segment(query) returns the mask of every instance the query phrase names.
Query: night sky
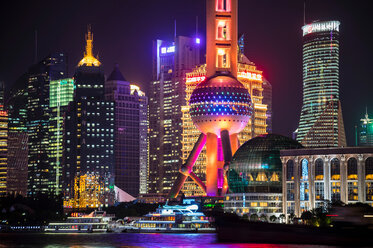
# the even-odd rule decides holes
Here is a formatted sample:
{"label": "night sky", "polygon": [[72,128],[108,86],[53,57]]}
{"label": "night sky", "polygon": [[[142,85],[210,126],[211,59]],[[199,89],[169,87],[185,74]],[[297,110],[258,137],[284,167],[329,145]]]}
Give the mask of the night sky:
{"label": "night sky", "polygon": [[[38,61],[53,51],[63,51],[68,53],[69,76],[73,75],[75,67],[83,55],[85,44],[84,38],[88,24],[91,24],[94,35],[94,54],[98,56],[105,69],[106,75],[110,73],[115,63],[119,63],[120,68],[126,79],[139,85],[147,92],[152,75],[152,39],[172,39],[174,32],[174,19],[177,23],[177,35],[191,36],[195,35],[195,18],[199,16],[199,33],[203,40],[205,36],[205,0],[123,0],[110,1],[87,0],[66,1],[9,1],[1,7],[0,14],[1,39],[0,44],[0,79],[10,86],[34,62],[34,29],[38,30]],[[302,104],[302,48],[303,0],[239,0],[239,33],[245,34],[246,40],[245,54],[263,73],[273,86],[274,132],[289,136],[297,128]],[[307,0],[306,5],[306,23],[316,20],[337,20],[341,21],[340,32],[340,94],[347,137],[349,146],[354,144],[354,127],[364,115],[366,105],[373,118],[373,102],[372,98],[373,82],[371,74],[373,67],[373,23],[368,1],[334,0]]]}

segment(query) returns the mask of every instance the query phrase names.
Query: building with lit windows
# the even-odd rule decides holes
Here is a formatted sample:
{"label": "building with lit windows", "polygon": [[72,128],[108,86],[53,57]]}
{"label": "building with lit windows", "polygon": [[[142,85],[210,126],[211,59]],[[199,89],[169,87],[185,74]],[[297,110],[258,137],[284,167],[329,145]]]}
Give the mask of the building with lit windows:
{"label": "building with lit windows", "polygon": [[360,120],[361,122],[358,131],[358,142],[359,146],[373,146],[373,119],[370,119],[368,115],[368,112],[366,111],[365,117]]}
{"label": "building with lit windows", "polygon": [[274,215],[278,217],[283,213],[282,202],[283,195],[282,184],[283,179],[282,164],[280,154],[280,150],[287,149],[299,149],[303,147],[300,143],[287,137],[273,134],[268,134],[255,137],[248,141],[241,146],[234,155],[228,173],[229,193],[225,196],[224,203],[224,210],[228,212],[234,212],[241,215],[248,214],[267,215],[267,217]]}
{"label": "building with lit windows", "polygon": [[49,123],[50,119],[49,98],[50,81],[65,78],[67,73],[67,56],[63,53],[53,53],[44,59],[30,68],[28,72],[27,101],[27,123],[26,123],[28,135],[29,154],[28,161],[28,195],[34,195],[39,193],[57,192],[56,188],[60,187],[56,183],[56,176],[49,160]]}
{"label": "building with lit windows", "polygon": [[149,94],[149,170],[148,193],[168,193],[172,186],[182,162],[181,158],[182,142],[182,106],[186,106],[185,84],[184,80],[186,72],[190,72],[195,66],[200,64],[200,47],[199,39],[177,36],[174,41],[166,41],[158,40],[153,43],[153,81],[151,82]]}
{"label": "building with lit windows", "polygon": [[147,98],[138,86],[132,85],[125,79],[119,69],[117,64],[105,83],[105,99],[115,103],[115,128],[114,137],[115,143],[114,147],[115,159],[115,186],[124,191],[132,196],[137,197],[141,192],[146,193],[147,181]]}
{"label": "building with lit windows", "polygon": [[346,146],[346,140],[341,105],[339,98],[339,30],[340,22],[336,21],[322,21],[309,24],[302,27],[303,33],[303,104],[297,134],[297,140],[307,147],[325,147]]}
{"label": "building with lit windows", "polygon": [[10,90],[10,92],[5,104],[8,114],[8,141],[7,164],[7,193],[12,194],[19,194],[26,197],[27,191],[28,165],[28,145],[27,120],[27,98],[28,92],[27,88],[28,82],[28,76],[26,72],[17,80]]}
{"label": "building with lit windows", "polygon": [[114,102],[104,100],[104,85],[105,81],[103,69],[100,62],[94,57],[92,52],[93,44],[93,36],[89,27],[86,37],[86,51],[83,58],[78,65],[74,76],[75,86],[75,96],[73,101],[69,105],[65,115],[64,124],[64,133],[63,144],[64,148],[63,157],[63,179],[64,201],[65,207],[74,207],[78,208],[95,207],[95,203],[84,205],[79,205],[80,202],[89,202],[88,199],[80,199],[90,195],[81,193],[85,186],[82,182],[81,178],[89,178],[92,174],[100,182],[104,182],[104,184],[100,189],[100,202],[99,207],[108,206],[114,204],[114,127],[115,123],[114,118]]}
{"label": "building with lit windows", "polygon": [[[238,135],[240,145],[252,138],[267,133],[267,105],[263,104],[264,98],[264,92],[262,72],[256,68],[255,64],[247,59],[245,55],[239,53],[238,74],[238,79],[245,87],[249,92],[251,96],[253,108],[253,115],[244,129]],[[186,105],[183,106],[182,111],[182,125],[183,129],[182,136],[182,161],[185,163],[195,143],[198,139],[200,133],[193,123],[189,113],[190,107],[189,103],[190,97],[193,91],[198,84],[205,80],[206,76],[206,65],[200,65],[190,73],[186,73]],[[194,173],[203,181],[205,181],[206,166],[206,148],[204,148],[198,158],[194,166]],[[182,190],[185,195],[192,196],[203,195],[204,193],[192,179],[188,178]]]}
{"label": "building with lit windows", "polygon": [[70,102],[73,101],[74,93],[74,80],[71,78],[67,78],[63,79],[50,81],[49,90],[49,108],[50,112],[49,127],[49,161],[51,168],[51,174],[55,179],[55,192],[57,195],[61,193],[62,172],[63,138],[63,122],[65,113]]}
{"label": "building with lit windows", "polygon": [[263,98],[262,103],[266,105],[267,105],[266,120],[266,126],[267,124],[266,131],[268,133],[272,133],[272,121],[273,117],[272,102],[272,86],[269,82],[269,81],[264,78],[263,79],[263,84],[262,82],[263,92],[262,91]]}
{"label": "building with lit windows", "polygon": [[8,114],[6,110],[4,108],[4,86],[3,82],[0,82],[0,196],[6,195],[7,191],[7,159],[8,139]]}
{"label": "building with lit windows", "polygon": [[320,207],[327,206],[330,202],[341,201],[347,204],[361,202],[373,206],[373,148],[367,147],[345,147],[343,148],[321,148],[289,150],[282,150],[281,153],[283,181],[282,179],[282,186],[284,213],[287,216],[292,213],[299,217],[305,211]]}

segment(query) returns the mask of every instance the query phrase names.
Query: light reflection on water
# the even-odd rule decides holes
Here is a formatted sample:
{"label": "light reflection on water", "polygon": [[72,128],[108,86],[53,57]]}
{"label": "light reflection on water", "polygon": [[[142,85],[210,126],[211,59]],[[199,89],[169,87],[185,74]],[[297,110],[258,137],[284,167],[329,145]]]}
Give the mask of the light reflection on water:
{"label": "light reflection on water", "polygon": [[114,248],[118,247],[123,248],[205,248],[242,248],[246,247],[251,248],[287,248],[324,247],[322,246],[298,245],[255,244],[233,244],[217,243],[215,234],[146,234],[124,233],[85,234],[29,234],[13,233],[11,234],[0,234],[0,248],[16,247],[33,248],[108,248]]}

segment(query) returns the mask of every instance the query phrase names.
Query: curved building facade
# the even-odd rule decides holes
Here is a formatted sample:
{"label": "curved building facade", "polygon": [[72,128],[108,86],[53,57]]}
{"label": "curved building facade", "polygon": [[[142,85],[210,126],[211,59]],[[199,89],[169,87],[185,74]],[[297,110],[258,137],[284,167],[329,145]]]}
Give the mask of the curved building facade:
{"label": "curved building facade", "polygon": [[321,147],[346,146],[346,142],[341,107],[339,100],[339,28],[340,22],[336,21],[326,21],[322,22],[316,22],[302,27],[303,33],[303,103],[297,135],[297,140],[307,147]]}

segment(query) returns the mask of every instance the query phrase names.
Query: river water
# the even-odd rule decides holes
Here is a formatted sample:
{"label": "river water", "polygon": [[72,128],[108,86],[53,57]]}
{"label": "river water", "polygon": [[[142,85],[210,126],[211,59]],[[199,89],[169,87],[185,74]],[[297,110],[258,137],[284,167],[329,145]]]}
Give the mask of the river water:
{"label": "river water", "polygon": [[260,244],[231,244],[217,243],[215,234],[147,234],[125,233],[113,233],[91,234],[51,234],[13,233],[0,233],[0,248],[16,247],[35,248],[97,248],[112,248],[116,247],[127,248],[139,247],[152,248],[213,248],[241,248],[245,247],[256,248],[302,248],[309,247],[316,248],[326,247],[326,246],[292,245]]}

